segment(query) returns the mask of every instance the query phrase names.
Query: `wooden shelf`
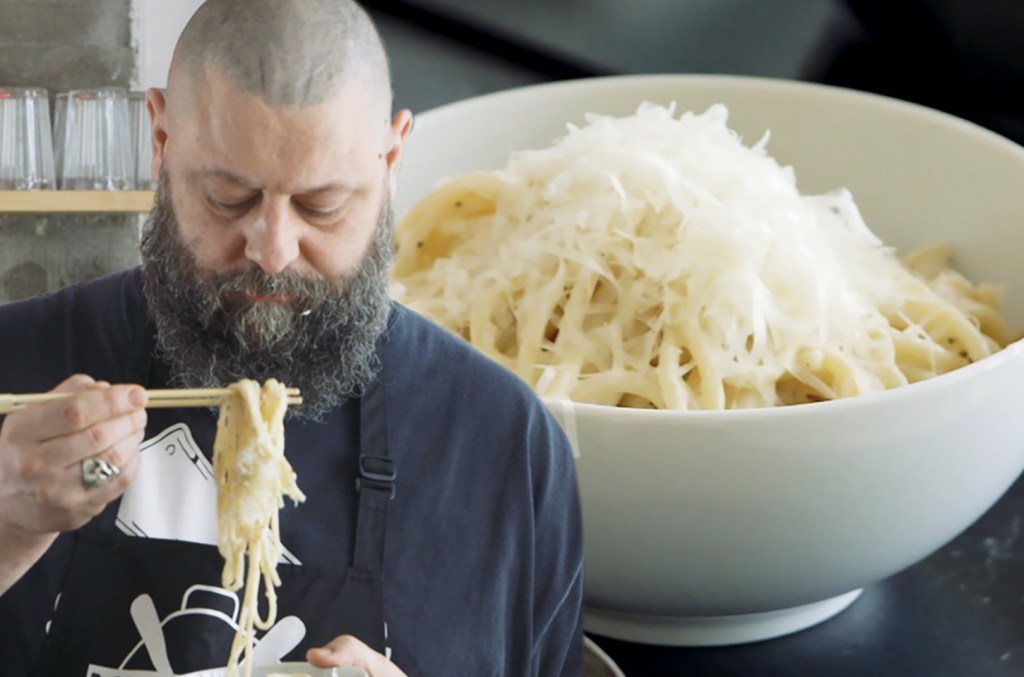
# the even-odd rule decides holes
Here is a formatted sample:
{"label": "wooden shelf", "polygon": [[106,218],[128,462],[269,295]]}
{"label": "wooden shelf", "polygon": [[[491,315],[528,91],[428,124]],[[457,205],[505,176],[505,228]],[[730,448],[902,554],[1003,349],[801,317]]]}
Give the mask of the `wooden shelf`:
{"label": "wooden shelf", "polygon": [[70,191],[56,190],[26,191],[0,191],[0,213],[28,213],[119,212],[140,213],[149,211],[153,202],[153,191],[147,190],[115,191]]}

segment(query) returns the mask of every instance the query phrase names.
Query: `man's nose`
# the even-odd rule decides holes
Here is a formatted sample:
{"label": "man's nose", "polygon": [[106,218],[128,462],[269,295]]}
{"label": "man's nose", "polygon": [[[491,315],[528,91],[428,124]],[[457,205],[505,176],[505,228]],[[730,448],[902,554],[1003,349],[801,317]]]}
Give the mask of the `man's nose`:
{"label": "man's nose", "polygon": [[291,213],[287,206],[267,202],[262,205],[259,215],[245,227],[246,246],[245,251],[246,257],[258,265],[267,273],[274,274],[282,272],[299,257],[300,249],[299,242],[301,231],[297,216]]}

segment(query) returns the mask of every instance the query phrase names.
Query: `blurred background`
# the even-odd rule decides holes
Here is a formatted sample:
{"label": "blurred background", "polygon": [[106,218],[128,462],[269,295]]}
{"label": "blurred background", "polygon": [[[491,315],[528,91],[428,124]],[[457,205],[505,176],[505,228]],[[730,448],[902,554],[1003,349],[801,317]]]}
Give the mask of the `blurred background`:
{"label": "blurred background", "polygon": [[993,129],[1020,142],[1024,141],[1024,45],[1020,38],[1024,24],[1024,4],[1014,0],[636,0],[479,0],[473,4],[456,0],[367,0],[392,53],[398,102],[415,110],[493,90],[554,79],[628,73],[721,73],[820,81],[889,95],[948,111]]}
{"label": "blurred background", "polygon": [[[391,54],[396,104],[420,112],[452,101],[512,87],[569,78],[632,73],[722,73],[818,81],[887,94],[939,108],[976,122],[1024,143],[1023,89],[1024,51],[1018,38],[1024,23],[1024,4],[1011,0],[661,0],[510,0],[365,0]],[[77,87],[117,86],[132,89],[163,85],[173,43],[199,0],[0,0],[0,86],[40,86],[54,94]],[[0,303],[134,264],[140,216],[133,214],[6,214],[0,200]]]}

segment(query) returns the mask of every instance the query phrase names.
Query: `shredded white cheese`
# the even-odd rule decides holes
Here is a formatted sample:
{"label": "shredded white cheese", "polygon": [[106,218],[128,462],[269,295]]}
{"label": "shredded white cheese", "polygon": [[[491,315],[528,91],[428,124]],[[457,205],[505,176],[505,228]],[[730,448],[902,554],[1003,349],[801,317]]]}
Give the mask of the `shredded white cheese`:
{"label": "shredded white cheese", "polygon": [[869,230],[848,191],[806,196],[799,192],[793,168],[781,166],[766,151],[768,136],[748,147],[728,125],[728,108],[718,104],[699,114],[645,103],[633,115],[620,118],[592,115],[548,148],[514,153],[502,170],[467,174],[443,183],[414,207],[398,226],[393,296],[430,317],[521,376],[542,396],[611,405],[712,409],[767,406],[837,398],[894,387],[949,370],[990,354],[1007,340],[993,288],[972,285],[949,267],[949,251],[938,247],[917,256],[915,266],[928,274],[916,275]]}

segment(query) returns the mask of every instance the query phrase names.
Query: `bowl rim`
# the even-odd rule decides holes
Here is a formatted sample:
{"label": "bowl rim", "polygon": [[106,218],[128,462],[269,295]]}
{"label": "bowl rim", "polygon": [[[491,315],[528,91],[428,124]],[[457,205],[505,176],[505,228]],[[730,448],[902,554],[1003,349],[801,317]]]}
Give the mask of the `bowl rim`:
{"label": "bowl rim", "polygon": [[769,76],[705,73],[635,73],[631,74],[590,76],[511,87],[450,102],[412,113],[410,136],[414,135],[419,120],[424,117],[428,123],[433,118],[448,115],[451,111],[483,105],[489,102],[520,98],[555,91],[562,93],[577,90],[593,90],[616,88],[622,91],[632,88],[641,89],[655,85],[717,84],[743,87],[749,89],[790,90],[806,94],[816,94],[869,104],[907,114],[920,115],[935,122],[951,125],[966,133],[975,134],[1000,145],[1009,152],[1024,155],[1024,146],[995,131],[969,120],[929,106],[878,93],[837,85],[797,79]]}

